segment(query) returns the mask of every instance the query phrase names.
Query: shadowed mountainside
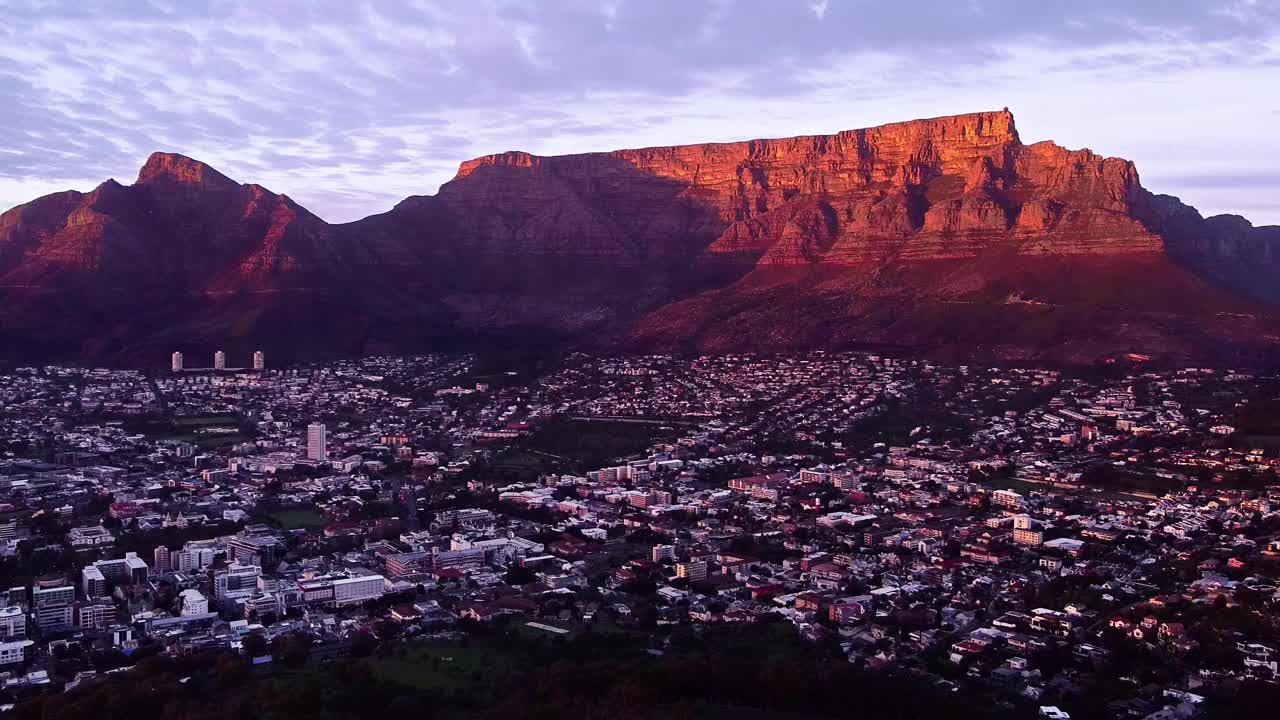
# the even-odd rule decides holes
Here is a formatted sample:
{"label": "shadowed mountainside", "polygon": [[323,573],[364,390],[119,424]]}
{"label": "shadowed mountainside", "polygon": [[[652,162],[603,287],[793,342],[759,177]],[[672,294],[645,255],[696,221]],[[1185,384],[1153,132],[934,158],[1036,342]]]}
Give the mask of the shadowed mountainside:
{"label": "shadowed mountainside", "polygon": [[1190,359],[1267,360],[1276,341],[1280,228],[1255,228],[1234,215],[1205,219],[1175,198],[1145,191],[1131,162],[1043,142],[1024,146],[1008,111],[912,121],[830,135],[543,157],[513,151],[466,161],[435,196],[412,196],[385,213],[342,225],[329,225],[288,198],[256,185],[240,185],[194,159],[163,153],[152,154],[130,187],[109,180],[89,193],[66,192],[43,197],[0,215],[0,352],[3,359],[64,359],[161,364],[169,351],[246,353],[260,346],[278,360],[497,343],[701,351],[868,347],[945,355],[1086,360],[1127,351]]}

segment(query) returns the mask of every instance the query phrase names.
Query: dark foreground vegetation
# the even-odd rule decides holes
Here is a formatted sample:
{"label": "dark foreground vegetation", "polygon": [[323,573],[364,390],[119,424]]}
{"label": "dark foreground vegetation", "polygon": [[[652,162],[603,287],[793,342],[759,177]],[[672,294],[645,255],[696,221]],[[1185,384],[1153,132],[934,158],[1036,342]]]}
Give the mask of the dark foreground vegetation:
{"label": "dark foreground vegetation", "polygon": [[348,657],[322,659],[288,643],[275,642],[273,662],[256,667],[243,657],[224,653],[200,653],[179,657],[155,656],[140,661],[134,668],[59,695],[41,696],[19,705],[13,716],[20,720],[257,720],[352,718],[608,718],[612,720],[659,718],[818,718],[856,716],[862,718],[1013,718],[1012,708],[993,707],[990,701],[953,693],[914,678],[867,672],[793,637],[789,627],[709,632],[699,637],[675,638],[661,654],[649,650],[637,635],[587,632],[562,639],[534,635],[519,626],[458,641],[418,641],[383,644],[355,642]]}

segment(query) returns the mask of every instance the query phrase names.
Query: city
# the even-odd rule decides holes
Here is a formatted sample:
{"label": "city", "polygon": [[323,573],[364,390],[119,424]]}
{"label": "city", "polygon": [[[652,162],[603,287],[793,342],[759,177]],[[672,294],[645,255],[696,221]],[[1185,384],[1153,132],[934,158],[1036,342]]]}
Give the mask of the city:
{"label": "city", "polygon": [[0,1],[0,703],[0,720],[1251,720],[1280,708],[1280,101],[1280,0],[980,0],[877,3],[847,0],[292,0],[288,2]]}
{"label": "city", "polygon": [[[1268,688],[1277,681],[1280,550],[1280,492],[1276,488],[1280,376],[1213,368],[1148,368],[1139,356],[1074,370],[936,363],[861,353],[701,356],[572,354],[550,361],[443,354],[362,359],[274,368],[260,351],[238,368],[219,350],[210,368],[190,368],[176,352],[167,371],[22,366],[0,376],[0,580],[0,661],[6,702],[20,709],[50,693],[103,684],[152,658],[226,657],[262,676],[365,657],[377,682],[431,687],[442,658],[469,652],[481,663],[511,662],[503,642],[543,649],[607,639],[660,663],[682,656],[689,636],[766,628],[777,643],[871,676],[906,678],[930,692],[980,697],[1011,716],[1193,718],[1243,683]],[[472,709],[493,701],[495,678],[463,682]]]}

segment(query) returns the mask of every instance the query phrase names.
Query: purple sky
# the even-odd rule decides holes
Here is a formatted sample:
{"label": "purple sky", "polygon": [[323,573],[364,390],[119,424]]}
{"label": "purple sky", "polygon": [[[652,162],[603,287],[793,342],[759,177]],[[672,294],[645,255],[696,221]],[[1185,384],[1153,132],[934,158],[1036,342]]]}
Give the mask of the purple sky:
{"label": "purple sky", "polygon": [[195,0],[0,1],[0,210],[67,187],[86,191],[108,176],[129,183],[152,150],[176,151],[206,161],[240,182],[257,182],[289,195],[332,222],[385,211],[406,195],[432,193],[466,158],[514,148],[543,154],[831,132],[900,120],[1010,107],[1025,142],[1047,139],[1135,160],[1149,190],[1175,194],[1209,214],[1234,211],[1261,225],[1280,221],[1280,0],[1077,0],[1067,3],[1020,0],[872,1],[845,0],[451,0],[233,3]]}

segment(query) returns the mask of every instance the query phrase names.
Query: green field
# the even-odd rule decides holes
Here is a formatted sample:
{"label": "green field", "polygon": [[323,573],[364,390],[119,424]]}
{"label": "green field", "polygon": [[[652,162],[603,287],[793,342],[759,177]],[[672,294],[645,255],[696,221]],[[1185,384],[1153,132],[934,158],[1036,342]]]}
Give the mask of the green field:
{"label": "green field", "polygon": [[250,438],[238,432],[230,434],[207,434],[201,435],[190,433],[162,436],[155,439],[177,442],[185,442],[195,445],[198,449],[205,450],[244,442]]}
{"label": "green field", "polygon": [[982,480],[981,484],[995,490],[1011,490],[1025,495],[1034,492],[1053,492],[1055,488],[1047,483],[1042,484],[1025,481],[1014,477],[1007,477],[998,476]]}
{"label": "green field", "polygon": [[557,419],[543,424],[521,444],[522,448],[562,457],[589,468],[600,466],[618,459],[641,453],[656,442],[673,439],[678,433],[673,430],[663,430],[661,425],[618,421]]}
{"label": "green field", "polygon": [[509,480],[524,481],[536,480],[540,475],[550,473],[562,471],[566,463],[555,458],[517,449],[510,449],[503,452],[491,462],[490,468],[504,478]]}
{"label": "green field", "polygon": [[159,418],[144,418],[127,420],[124,426],[127,431],[144,434],[153,440],[190,443],[203,450],[244,442],[251,439],[241,432],[222,434],[210,434],[197,432],[202,429],[215,427],[240,428],[242,420],[238,415],[230,414],[178,417],[169,419]]}
{"label": "green field", "polygon": [[442,643],[410,643],[395,645],[388,654],[380,654],[372,660],[373,672],[378,679],[430,692],[439,697],[466,699],[467,703],[486,704],[496,697],[507,681],[522,671],[523,664],[518,653],[482,645],[441,644]]}
{"label": "green field", "polygon": [[177,427],[201,427],[221,425],[238,425],[240,421],[239,416],[232,414],[225,414],[221,415],[193,416],[177,417],[172,420],[172,424]]}
{"label": "green field", "polygon": [[287,530],[300,529],[317,529],[325,527],[329,522],[317,511],[312,509],[290,509],[277,511],[269,514],[268,518],[274,523]]}

